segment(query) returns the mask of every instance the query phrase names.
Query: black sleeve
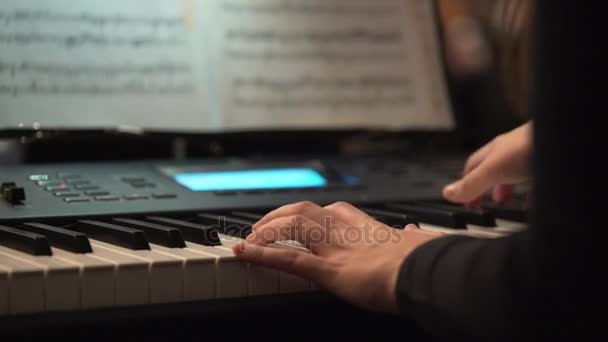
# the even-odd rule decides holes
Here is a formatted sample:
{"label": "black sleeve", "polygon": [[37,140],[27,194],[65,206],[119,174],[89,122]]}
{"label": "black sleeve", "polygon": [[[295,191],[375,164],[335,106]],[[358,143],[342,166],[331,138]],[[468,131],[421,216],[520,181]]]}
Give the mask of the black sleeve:
{"label": "black sleeve", "polygon": [[513,340],[534,337],[557,337],[561,340],[600,331],[606,324],[597,320],[605,315],[606,271],[604,251],[606,243],[602,238],[608,219],[608,193],[604,184],[608,178],[606,138],[606,80],[600,75],[606,63],[598,51],[602,50],[604,13],[597,2],[581,2],[561,0],[536,0],[533,48],[534,91],[531,109],[534,119],[533,194],[534,202],[529,230],[509,237],[491,240],[452,236],[436,240],[419,247],[403,262],[396,291],[402,313],[437,334],[447,336],[461,335]]}

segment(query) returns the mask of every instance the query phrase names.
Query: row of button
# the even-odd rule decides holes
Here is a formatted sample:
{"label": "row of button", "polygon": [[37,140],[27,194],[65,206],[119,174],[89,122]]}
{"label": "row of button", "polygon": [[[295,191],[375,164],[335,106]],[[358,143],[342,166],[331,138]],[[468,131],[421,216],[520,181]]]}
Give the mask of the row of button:
{"label": "row of button", "polygon": [[[177,195],[172,193],[154,193],[149,196],[140,194],[136,194],[126,195],[122,197],[122,199],[130,201],[138,200],[159,199],[170,199],[177,198]],[[90,202],[92,198],[86,197],[73,197],[67,197],[63,200],[68,203],[75,203]],[[121,197],[117,196],[110,195],[94,196],[93,199],[96,201],[117,201],[121,200]]]}

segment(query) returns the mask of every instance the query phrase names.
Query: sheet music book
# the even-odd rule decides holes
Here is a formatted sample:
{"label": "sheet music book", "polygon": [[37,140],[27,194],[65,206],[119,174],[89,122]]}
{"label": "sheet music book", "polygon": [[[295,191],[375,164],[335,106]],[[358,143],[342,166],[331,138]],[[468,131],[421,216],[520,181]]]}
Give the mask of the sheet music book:
{"label": "sheet music book", "polygon": [[91,128],[129,126],[166,131],[225,131],[293,128],[297,129],[358,128],[385,129],[450,129],[454,126],[443,76],[436,20],[432,0],[77,0],[4,0],[0,15],[0,128]]}

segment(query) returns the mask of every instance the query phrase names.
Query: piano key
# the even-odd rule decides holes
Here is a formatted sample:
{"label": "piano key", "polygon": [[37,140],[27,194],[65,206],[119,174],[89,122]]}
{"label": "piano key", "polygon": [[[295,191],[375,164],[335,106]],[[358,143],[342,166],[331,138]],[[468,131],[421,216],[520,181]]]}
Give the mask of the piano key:
{"label": "piano key", "polygon": [[368,208],[361,208],[364,212],[378,221],[384,224],[394,228],[399,228],[403,229],[406,225],[411,224],[417,224],[418,220],[411,215],[407,214],[383,210]]}
{"label": "piano key", "polygon": [[216,298],[231,298],[244,297],[249,294],[248,275],[248,265],[237,258],[231,250],[210,246],[203,245],[188,241],[186,241],[186,249],[216,258]]}
{"label": "piano key", "polygon": [[235,217],[236,217],[253,221],[254,223],[262,219],[264,216],[263,214],[248,212],[238,211],[234,211],[230,214]]}
{"label": "piano key", "polygon": [[178,229],[155,224],[139,220],[120,218],[114,218],[112,221],[123,226],[143,230],[148,238],[149,242],[168,247],[185,247],[185,243],[182,236],[182,232]]}
{"label": "piano key", "polygon": [[36,313],[43,312],[45,307],[44,270],[40,267],[35,266],[10,256],[0,255],[0,268],[6,271],[8,278],[7,284],[8,288],[7,295],[8,304],[7,306],[9,314],[15,314]]}
{"label": "piano key", "polygon": [[156,223],[177,228],[182,231],[183,239],[208,246],[216,246],[222,243],[221,242],[218,236],[218,229],[204,225],[194,223],[176,219],[151,216],[153,217],[147,217],[146,220]]}
{"label": "piano key", "polygon": [[428,202],[418,202],[413,204],[416,205],[426,206],[434,208],[448,211],[463,215],[468,223],[480,226],[491,227],[496,227],[496,221],[494,216],[489,212],[485,210],[481,209],[468,209],[463,206],[440,202],[430,201]]}
{"label": "piano key", "polygon": [[390,211],[398,212],[415,216],[420,221],[428,224],[447,227],[457,229],[466,229],[466,221],[463,215],[454,212],[433,208],[415,205],[400,203],[390,203],[385,206]]}
{"label": "piano key", "polygon": [[80,300],[83,309],[110,307],[116,303],[115,298],[115,281],[114,276],[115,266],[113,263],[97,257],[91,253],[86,254],[76,253],[58,248],[52,247],[52,251],[55,258],[76,266],[79,270],[81,282],[81,287]]}
{"label": "piano key", "polygon": [[438,232],[443,233],[449,235],[461,235],[479,238],[497,238],[503,236],[503,234],[484,227],[477,226],[477,228],[471,225],[466,228],[468,229],[455,229],[447,227],[435,225],[425,223],[421,223],[418,225],[421,230],[434,232]]}
{"label": "piano key", "polygon": [[51,255],[51,249],[47,238],[42,235],[0,225],[0,245],[6,246],[19,251],[33,255]]}
{"label": "piano key", "polygon": [[486,210],[496,217],[501,219],[523,223],[528,223],[528,214],[526,210],[521,209],[510,206],[505,205],[501,205],[489,202],[487,202],[482,204],[482,208]]}
{"label": "piano key", "polygon": [[184,274],[184,280],[183,284],[184,288],[184,300],[189,301],[214,299],[216,295],[216,257],[211,255],[196,252],[187,248],[173,248],[152,244],[150,244],[152,251],[172,257],[181,260]]}
{"label": "piano key", "polygon": [[114,280],[115,304],[119,306],[127,306],[148,304],[150,302],[149,297],[150,290],[149,271],[148,263],[137,258],[108,249],[95,244],[96,240],[90,239],[93,252],[90,256],[99,260],[111,263],[114,267]]}
{"label": "piano key", "polygon": [[9,290],[8,285],[10,268],[0,265],[0,317],[8,314],[9,310]]}
{"label": "piano key", "polygon": [[52,256],[35,256],[4,247],[0,245],[0,258],[9,257],[16,259],[35,267],[43,269],[44,275],[44,305],[46,311],[71,310],[80,309],[80,282],[79,271],[77,267],[73,265],[60,260]]}
{"label": "piano key", "polygon": [[148,267],[150,285],[149,289],[150,293],[150,303],[154,304],[159,303],[163,303],[178,302],[183,300],[183,272],[181,260],[149,250],[133,250],[92,239],[91,244],[100,249],[105,249],[137,259],[146,263]]}
{"label": "piano key", "polygon": [[[309,280],[281,271],[278,274],[278,283],[279,293],[286,293],[305,292],[311,290],[311,283]],[[267,291],[274,291],[276,288],[273,282],[276,282],[276,276],[267,270],[265,274],[256,272],[262,267],[256,266],[249,270],[254,278],[257,278],[252,280],[257,285],[256,288],[267,288]],[[222,248],[231,248],[236,244],[240,244],[243,240],[236,237],[220,234],[222,241]],[[272,247],[285,248],[294,248],[306,251],[300,244],[294,241],[278,241],[273,244]]]}
{"label": "piano key", "polygon": [[91,220],[79,220],[71,228],[86,233],[91,238],[135,250],[143,250],[150,249],[143,230],[129,228],[103,222]]}
{"label": "piano key", "polygon": [[34,233],[40,234],[46,237],[50,242],[54,246],[77,253],[90,253],[92,250],[88,238],[85,234],[53,226],[40,223],[25,223],[19,228]]}
{"label": "piano key", "polygon": [[238,237],[245,238],[251,233],[251,226],[255,223],[250,220],[239,218],[234,217],[227,215],[205,214],[199,214],[194,218],[197,222],[213,227],[217,227],[219,231],[227,235]]}

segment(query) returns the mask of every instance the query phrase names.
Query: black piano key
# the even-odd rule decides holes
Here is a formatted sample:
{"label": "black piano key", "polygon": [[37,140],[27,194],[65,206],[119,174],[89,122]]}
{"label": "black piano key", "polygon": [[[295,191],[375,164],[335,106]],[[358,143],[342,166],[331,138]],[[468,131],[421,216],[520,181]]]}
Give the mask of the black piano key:
{"label": "black piano key", "polygon": [[440,202],[428,201],[430,202],[415,202],[412,204],[416,205],[427,206],[443,210],[450,211],[463,215],[469,224],[471,224],[486,227],[497,227],[496,221],[494,215],[488,211],[483,209],[468,209],[463,206]]}
{"label": "black piano key", "polygon": [[455,229],[467,229],[466,225],[467,223],[465,218],[462,214],[430,207],[414,205],[402,203],[389,203],[384,206],[390,210],[412,215],[416,217],[420,222],[443,227]]}
{"label": "black piano key", "polygon": [[182,233],[179,229],[160,225],[139,220],[124,218],[114,218],[112,221],[117,224],[127,227],[144,230],[149,242],[172,248],[182,248],[186,246]]}
{"label": "black piano key", "polygon": [[257,222],[262,219],[265,215],[257,213],[250,212],[234,211],[235,212],[231,212],[231,215],[235,217],[253,221]]}
{"label": "black piano key", "polygon": [[51,244],[59,248],[75,253],[91,253],[92,249],[88,238],[86,234],[41,223],[25,223],[20,228],[27,231],[43,235],[47,237]]}
{"label": "black piano key", "polygon": [[221,245],[221,241],[219,237],[219,231],[217,228],[191,222],[171,218],[159,217],[148,217],[145,219],[155,223],[158,223],[180,229],[185,240],[209,246],[216,246]]}
{"label": "black piano key", "polygon": [[363,211],[378,221],[386,225],[394,228],[398,228],[402,229],[409,224],[418,224],[418,221],[413,215],[390,211],[370,208],[359,208]]}
{"label": "black piano key", "polygon": [[524,223],[528,223],[528,213],[526,210],[517,208],[512,206],[501,205],[493,203],[483,203],[482,206],[483,209],[489,212],[497,218],[517,222]]}
{"label": "black piano key", "polygon": [[143,230],[129,228],[109,223],[91,220],[81,220],[72,225],[71,227],[78,231],[85,233],[91,238],[112,244],[135,250],[149,250],[150,247]]}
{"label": "black piano key", "polygon": [[52,253],[48,239],[44,236],[39,234],[0,225],[0,244],[12,249],[29,254],[39,256],[45,255],[49,257]]}
{"label": "black piano key", "polygon": [[198,214],[194,219],[196,221],[212,227],[216,227],[224,234],[245,239],[252,231],[252,225],[256,223],[254,221],[227,215],[205,214]]}

